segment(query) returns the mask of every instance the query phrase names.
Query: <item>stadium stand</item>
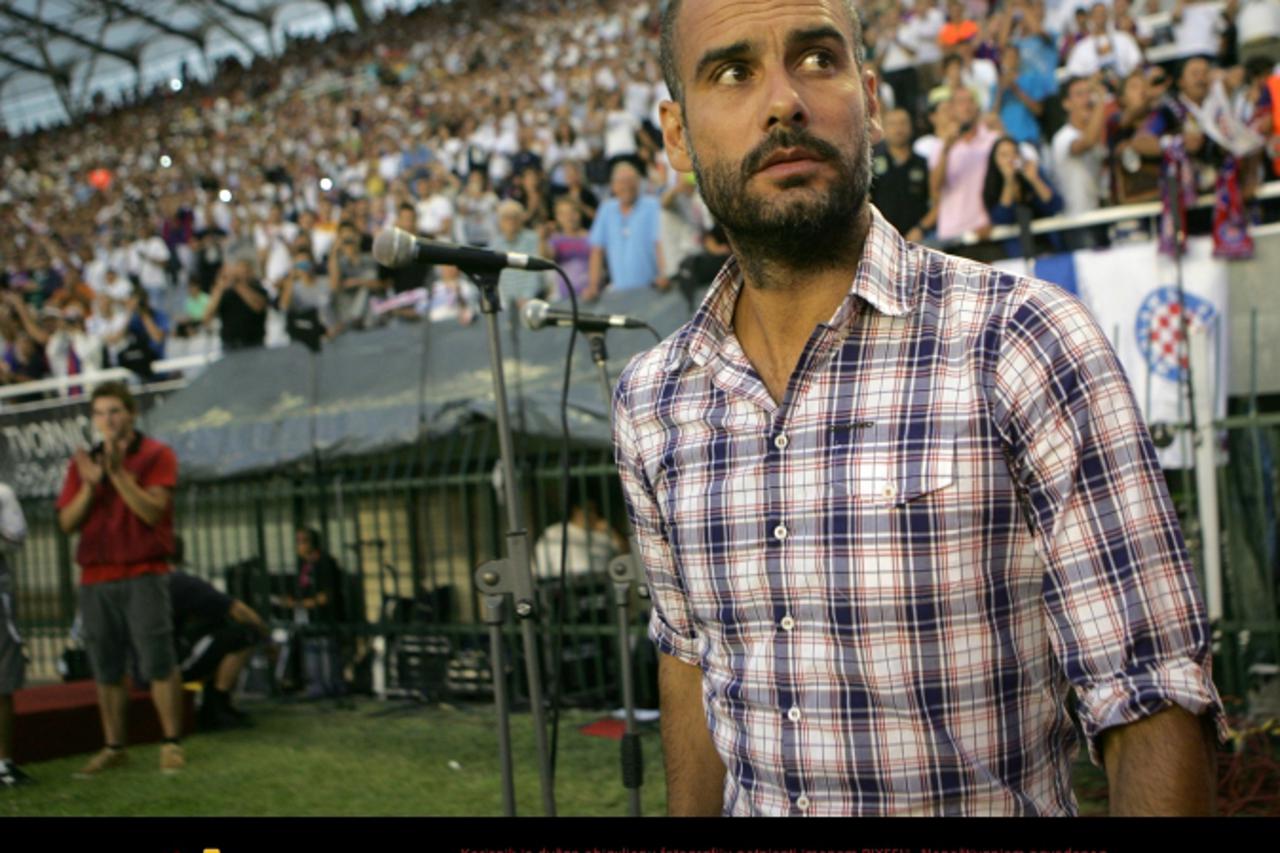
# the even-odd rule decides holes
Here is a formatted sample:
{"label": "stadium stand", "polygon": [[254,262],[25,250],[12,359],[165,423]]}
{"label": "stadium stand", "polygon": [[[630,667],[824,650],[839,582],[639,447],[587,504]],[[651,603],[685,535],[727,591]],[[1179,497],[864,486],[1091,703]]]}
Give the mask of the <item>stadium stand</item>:
{"label": "stadium stand", "polygon": [[[666,162],[657,130],[657,103],[668,95],[657,65],[657,2],[527,0],[515,3],[438,3],[386,15],[362,30],[293,40],[274,58],[223,60],[209,82],[157,88],[113,109],[102,99],[76,122],[2,140],[5,185],[0,198],[0,384],[46,382],[6,392],[8,403],[76,392],[73,376],[124,367],[149,380],[176,363],[189,370],[229,346],[307,342],[388,323],[468,320],[475,295],[449,271],[379,269],[369,252],[373,234],[398,218],[423,235],[474,243],[499,240],[498,207],[506,199],[520,205],[526,243],[544,253],[588,252],[580,232],[565,234],[553,211],[554,199],[572,198],[586,229],[607,196],[610,166],[627,159],[643,172],[641,194],[661,201],[662,287],[715,223]],[[1275,175],[1275,34],[1251,2],[1241,37],[1239,3],[919,0],[858,3],[870,63],[881,72],[883,104],[909,112],[916,146],[932,170],[945,160],[949,138],[1016,139],[1020,153],[1067,201],[1067,216],[1051,220],[1056,231],[1089,224],[1105,243],[1108,218],[1095,208],[1155,200],[1161,137],[1182,136],[1202,192],[1211,192],[1228,163],[1239,193],[1239,218],[1268,216],[1254,196]],[[1181,102],[1209,103],[1221,94],[1236,125],[1266,137],[1270,153],[1233,162],[1222,134],[1202,133]],[[993,227],[983,221],[957,238],[987,260],[1018,252],[1017,226]],[[972,88],[987,132],[975,137],[950,114],[957,89]],[[554,290],[551,281],[511,281],[522,296]],[[877,148],[877,173],[896,154]],[[937,242],[936,232],[923,227],[920,239]],[[982,213],[980,197],[965,202]]]}

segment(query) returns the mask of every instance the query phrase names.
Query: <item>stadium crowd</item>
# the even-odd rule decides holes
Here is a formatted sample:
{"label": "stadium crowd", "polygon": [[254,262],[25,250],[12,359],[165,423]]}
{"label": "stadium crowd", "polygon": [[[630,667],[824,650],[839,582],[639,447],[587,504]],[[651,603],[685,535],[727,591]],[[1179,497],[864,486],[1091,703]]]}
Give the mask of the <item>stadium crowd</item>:
{"label": "stadium crowd", "polygon": [[[404,15],[393,11],[369,30],[293,42],[277,58],[222,62],[211,81],[163,87],[116,108],[102,106],[78,122],[3,141],[4,186],[0,198],[0,384],[122,365],[145,377],[156,359],[184,353],[321,340],[385,323],[473,320],[478,302],[474,287],[454,268],[381,269],[370,254],[374,233],[393,223],[419,235],[552,256],[587,300],[606,288],[680,288],[692,300],[729,251],[690,178],[673,172],[663,155],[656,106],[668,96],[657,62],[659,0],[526,0],[427,5]],[[1034,218],[1159,197],[1159,170],[1172,150],[1189,165],[1188,190],[1219,191],[1226,221],[1245,224],[1253,188],[1276,175],[1275,146],[1244,156],[1250,133],[1272,143],[1280,97],[1274,39],[1257,51],[1237,48],[1238,3],[1109,0],[875,0],[859,4],[868,59],[880,74],[885,136],[873,153],[874,201],[907,238],[942,245]],[[500,287],[508,302],[567,295],[542,274],[507,271]],[[1067,231],[1052,246],[1075,249],[1106,242],[1106,228]],[[999,248],[1015,255],[1035,249],[1024,239]]]}

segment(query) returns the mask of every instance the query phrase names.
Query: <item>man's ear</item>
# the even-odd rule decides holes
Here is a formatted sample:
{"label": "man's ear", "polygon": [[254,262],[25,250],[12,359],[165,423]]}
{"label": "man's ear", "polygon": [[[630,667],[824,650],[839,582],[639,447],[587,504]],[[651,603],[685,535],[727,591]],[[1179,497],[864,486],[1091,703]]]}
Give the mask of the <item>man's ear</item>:
{"label": "man's ear", "polygon": [[664,100],[658,105],[664,145],[670,164],[679,172],[693,172],[693,164],[691,152],[688,143],[682,108],[676,101]]}
{"label": "man's ear", "polygon": [[863,69],[862,73],[866,106],[865,119],[869,124],[871,141],[873,145],[882,141],[884,136],[882,111],[879,99],[879,81],[875,71],[869,67]]}

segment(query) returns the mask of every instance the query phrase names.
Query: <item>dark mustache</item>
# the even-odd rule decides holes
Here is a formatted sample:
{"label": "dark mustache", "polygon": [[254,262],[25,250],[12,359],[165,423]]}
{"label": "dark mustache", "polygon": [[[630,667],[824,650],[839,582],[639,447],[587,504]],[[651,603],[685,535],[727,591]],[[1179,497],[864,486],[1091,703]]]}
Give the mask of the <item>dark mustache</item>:
{"label": "dark mustache", "polygon": [[829,160],[838,160],[841,154],[833,145],[815,136],[804,128],[784,128],[773,133],[747,155],[742,164],[743,178],[748,178],[759,170],[766,160],[780,150],[791,148],[803,148],[822,159]]}

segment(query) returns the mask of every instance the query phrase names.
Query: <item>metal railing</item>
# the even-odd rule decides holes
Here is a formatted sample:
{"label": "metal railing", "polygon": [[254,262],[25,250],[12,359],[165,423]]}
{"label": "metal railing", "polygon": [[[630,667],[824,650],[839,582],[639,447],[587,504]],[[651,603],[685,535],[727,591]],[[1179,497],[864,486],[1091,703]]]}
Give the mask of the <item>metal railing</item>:
{"label": "metal railing", "polygon": [[[176,496],[177,528],[185,540],[188,570],[241,598],[282,627],[292,616],[272,604],[272,596],[288,589],[295,572],[295,529],[303,525],[317,528],[344,571],[342,612],[330,629],[340,638],[353,671],[368,665],[372,689],[390,697],[420,693],[488,697],[486,639],[473,578],[474,567],[501,554],[504,522],[494,482],[497,442],[490,426],[480,425],[414,448],[291,475],[273,474],[222,482],[181,484]],[[1280,661],[1280,620],[1276,608],[1276,459],[1280,451],[1280,413],[1259,411],[1256,400],[1214,424],[1227,434],[1232,465],[1219,467],[1227,611],[1215,628],[1216,674],[1224,695],[1244,697],[1260,672]],[[75,616],[77,576],[70,539],[58,532],[51,499],[23,501],[32,534],[14,561],[20,625],[29,641],[32,680],[54,679]],[[568,585],[562,687],[570,702],[617,704],[616,648],[603,569]],[[527,490],[528,524],[534,541],[561,516],[557,447],[525,443],[521,457],[522,487]],[[624,510],[609,448],[587,448],[574,451],[571,472],[581,492],[595,494],[604,517],[621,530]],[[1196,564],[1203,564],[1201,527],[1190,473],[1170,472],[1170,485]],[[656,704],[656,660],[644,634],[647,611],[633,607],[633,646],[637,655],[638,701],[643,706]],[[521,667],[509,671],[513,696],[524,697]],[[509,660],[518,660],[520,635],[509,629]],[[551,627],[544,621],[543,654],[550,670]],[[549,602],[556,598],[550,583],[543,585]]]}
{"label": "metal railing", "polygon": [[[117,367],[37,380],[0,387],[0,412],[32,411],[45,408],[55,408],[64,404],[68,393],[73,390],[86,393],[107,381],[138,382],[138,375],[127,368]],[[174,376],[178,378],[148,382],[146,387],[158,386],[161,390],[171,390],[188,382],[184,375],[204,367],[218,360],[222,354],[213,352],[156,360],[150,366],[156,377]],[[18,403],[10,401],[20,398],[56,394],[61,396]]]}

